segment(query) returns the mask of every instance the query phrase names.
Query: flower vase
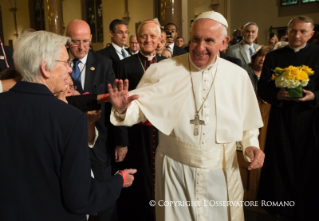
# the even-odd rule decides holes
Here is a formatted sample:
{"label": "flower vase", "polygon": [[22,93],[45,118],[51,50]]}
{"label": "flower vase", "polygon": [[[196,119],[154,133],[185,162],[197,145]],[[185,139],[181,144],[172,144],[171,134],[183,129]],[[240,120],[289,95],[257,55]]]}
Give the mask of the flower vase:
{"label": "flower vase", "polygon": [[288,93],[287,97],[290,98],[299,98],[303,97],[303,89],[301,85],[297,86],[299,87],[293,88],[285,88],[285,89]]}

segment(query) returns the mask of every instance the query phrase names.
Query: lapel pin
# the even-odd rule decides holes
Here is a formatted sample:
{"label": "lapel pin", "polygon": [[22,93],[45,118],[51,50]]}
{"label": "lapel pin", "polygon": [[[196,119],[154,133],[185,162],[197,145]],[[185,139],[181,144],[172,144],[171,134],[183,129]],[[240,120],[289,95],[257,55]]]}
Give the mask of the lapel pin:
{"label": "lapel pin", "polygon": [[95,69],[95,67],[91,67],[90,70],[94,71]]}

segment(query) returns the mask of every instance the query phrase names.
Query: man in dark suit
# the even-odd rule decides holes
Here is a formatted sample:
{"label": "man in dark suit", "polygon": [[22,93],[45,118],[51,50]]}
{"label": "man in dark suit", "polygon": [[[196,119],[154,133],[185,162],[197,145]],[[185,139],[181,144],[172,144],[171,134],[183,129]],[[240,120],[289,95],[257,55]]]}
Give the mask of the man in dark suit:
{"label": "man in dark suit", "polygon": [[138,43],[136,34],[132,34],[134,35],[131,35],[129,39],[129,43],[130,47],[127,50],[127,52],[131,55],[137,54],[139,51],[139,43]]}
{"label": "man in dark suit", "polygon": [[109,28],[110,31],[109,34],[111,38],[112,43],[110,46],[103,49],[97,52],[98,53],[103,55],[111,59],[113,63],[113,67],[121,60],[125,58],[130,56],[126,50],[125,45],[127,41],[128,34],[128,30],[126,22],[122,20],[116,19],[110,23]]}
{"label": "man in dark suit", "polygon": [[178,35],[177,28],[177,26],[173,23],[167,23],[164,28],[167,34],[169,31],[171,34],[172,35],[167,35],[166,46],[166,48],[170,50],[172,53],[172,55],[173,57],[187,53],[187,51],[175,45],[174,43]]}
{"label": "man in dark suit", "polygon": [[11,47],[3,45],[1,38],[0,39],[0,71],[10,68],[14,68],[13,57],[12,59],[13,53],[13,49]]}
{"label": "man in dark suit", "polygon": [[[75,86],[77,84],[77,90],[92,94],[101,94],[108,93],[107,85],[108,83],[112,84],[116,78],[112,66],[112,61],[108,58],[89,50],[89,45],[92,35],[88,24],[82,20],[74,20],[68,24],[66,32],[67,36],[71,37],[71,42],[69,50],[73,59],[73,67],[72,78]],[[109,102],[101,105],[102,114],[100,119],[96,122],[96,126],[98,133],[98,137],[94,146],[90,151],[91,164],[94,176],[97,180],[103,182],[111,176],[111,156],[113,156],[113,151],[115,146],[115,155],[118,162],[123,160],[127,152],[127,130],[123,127],[115,127],[110,123],[109,119],[111,108]],[[115,206],[99,213],[99,217],[101,221],[108,220],[116,220]]]}
{"label": "man in dark suit", "polygon": [[[68,55],[65,45],[69,39],[49,32],[40,31],[21,36],[16,42],[14,56],[16,69],[23,75],[23,81],[19,81],[9,92],[0,94],[0,138],[1,142],[0,169],[0,175],[3,181],[0,185],[2,193],[0,199],[0,208],[1,220],[26,220],[41,221],[45,220],[74,221],[86,221],[86,213],[95,213],[114,204],[122,188],[130,185],[133,178],[131,170],[124,170],[123,178],[119,175],[112,176],[101,184],[91,177],[88,142],[87,117],[80,111],[53,96],[66,90],[65,80],[71,71],[68,60]],[[127,180],[123,185],[124,174]]]}

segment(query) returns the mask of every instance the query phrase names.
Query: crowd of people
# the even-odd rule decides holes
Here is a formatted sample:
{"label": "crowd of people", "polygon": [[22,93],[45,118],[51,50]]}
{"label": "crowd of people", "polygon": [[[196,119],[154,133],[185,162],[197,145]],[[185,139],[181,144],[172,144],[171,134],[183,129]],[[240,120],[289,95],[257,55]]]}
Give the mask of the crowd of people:
{"label": "crowd of people", "polygon": [[[307,43],[314,33],[314,24],[311,18],[303,16],[294,17],[288,23],[286,35],[279,39],[273,32],[265,45],[257,44],[258,26],[255,22],[249,22],[234,31],[232,41],[227,35],[228,22],[220,13],[209,11],[202,13],[195,19],[191,29],[189,44],[185,44],[184,39],[178,35],[178,26],[172,22],[161,26],[157,20],[148,19],[140,23],[136,33],[129,36],[127,23],[117,18],[109,24],[111,43],[106,47],[96,52],[90,49],[92,35],[89,25],[83,20],[73,20],[66,26],[66,36],[60,36],[49,32],[27,29],[16,41],[14,51],[1,43],[0,80],[0,101],[0,136],[3,151],[0,161],[0,174],[6,182],[1,182],[2,193],[0,216],[6,220],[86,220],[88,214],[98,214],[99,221],[144,220],[244,220],[243,205],[207,206],[207,202],[242,202],[244,193],[237,160],[236,143],[240,142],[244,157],[250,164],[248,170],[262,168],[257,200],[275,202],[295,201],[294,207],[269,207],[269,212],[277,217],[293,217],[299,220],[310,220],[315,217],[318,177],[316,172],[319,142],[317,136],[319,129],[317,124],[319,100],[319,46]],[[286,89],[276,87],[274,81],[270,81],[274,70],[278,67],[283,68],[290,66],[307,65],[314,71],[307,86],[303,90],[304,97],[298,98],[288,98]],[[174,202],[169,206],[161,206],[159,202]]]}

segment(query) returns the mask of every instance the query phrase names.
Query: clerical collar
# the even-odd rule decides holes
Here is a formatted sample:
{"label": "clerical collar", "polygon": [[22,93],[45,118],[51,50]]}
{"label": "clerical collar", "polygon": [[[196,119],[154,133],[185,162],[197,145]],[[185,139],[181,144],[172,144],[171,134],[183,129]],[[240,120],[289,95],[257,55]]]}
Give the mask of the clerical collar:
{"label": "clerical collar", "polygon": [[189,56],[189,60],[192,66],[193,67],[199,71],[206,70],[210,70],[212,68],[216,67],[219,62],[219,58],[220,60],[219,56],[216,56],[216,58],[215,62],[211,64],[204,68],[197,67],[193,62],[190,56],[190,54],[187,56]]}
{"label": "clerical collar", "polygon": [[302,49],[306,47],[307,43],[302,47],[298,48],[294,48],[292,47],[288,44],[289,47],[293,50],[295,51],[293,52],[298,52]]}
{"label": "clerical collar", "polygon": [[153,60],[153,59],[156,55],[155,51],[153,52],[155,55],[151,56],[144,55],[140,49],[139,53],[143,56],[147,58],[149,62],[150,61]]}

